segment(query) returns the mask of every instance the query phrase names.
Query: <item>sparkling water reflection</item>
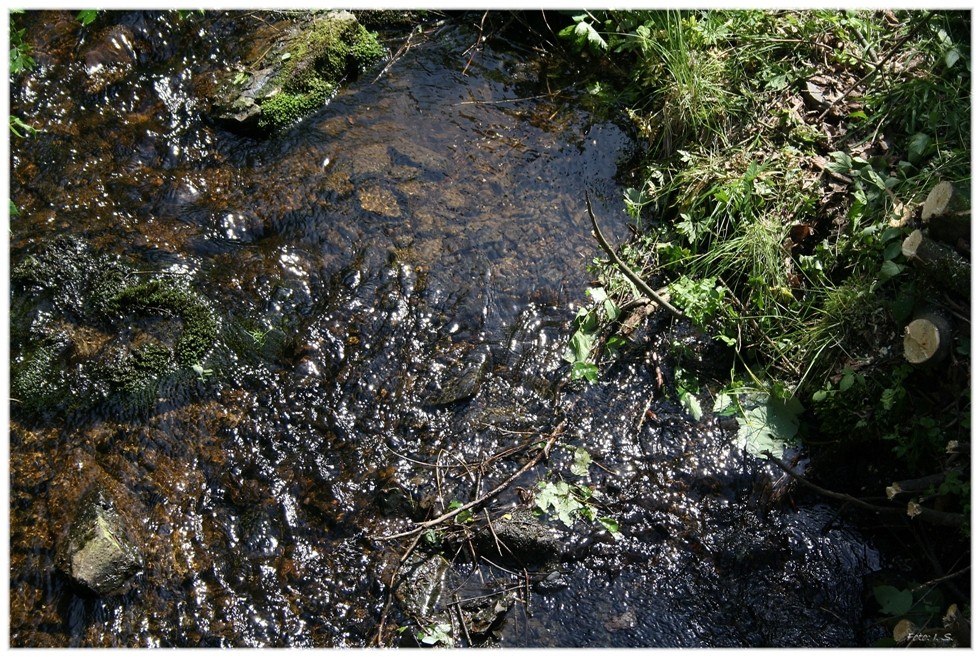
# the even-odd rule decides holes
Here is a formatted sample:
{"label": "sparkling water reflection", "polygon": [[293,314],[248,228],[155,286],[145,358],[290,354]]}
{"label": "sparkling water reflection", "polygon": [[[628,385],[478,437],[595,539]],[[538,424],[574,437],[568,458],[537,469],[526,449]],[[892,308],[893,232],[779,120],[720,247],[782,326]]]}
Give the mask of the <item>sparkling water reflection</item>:
{"label": "sparkling water reflection", "polygon": [[[234,136],[203,122],[193,85],[213,61],[232,60],[235,43],[257,28],[253,16],[208,14],[205,31],[163,12],[113,14],[110,19],[133,35],[114,62],[115,78],[96,90],[75,47],[79,29],[60,11],[27,18],[52,27],[38,58],[42,67],[13,91],[13,109],[44,126],[38,138],[13,144],[12,198],[22,211],[11,223],[11,260],[14,267],[60,235],[71,234],[145,272],[170,272],[205,297],[221,318],[222,334],[204,364],[211,374],[169,385],[145,415],[112,405],[33,416],[14,408],[11,431],[11,642],[18,646],[364,646],[375,636],[386,591],[386,569],[401,547],[371,538],[401,528],[411,508],[469,498],[518,469],[512,460],[496,459],[477,474],[472,465],[567,421],[566,445],[587,449],[596,464],[585,478],[621,526],[622,539],[581,522],[567,537],[561,568],[569,585],[511,609],[498,640],[505,646],[843,645],[863,642],[859,576],[877,564],[874,551],[819,506],[769,510],[756,502],[755,485],[768,474],[734,447],[730,432],[711,420],[693,423],[657,387],[654,373],[640,364],[614,367],[597,386],[567,387],[562,357],[574,306],[590,281],[585,267],[596,254],[580,198],[589,188],[603,217],[622,217],[615,167],[630,154],[630,139],[617,125],[593,121],[577,102],[581,89],[537,54],[516,48],[482,48],[469,62],[475,31],[452,23],[411,49],[384,77],[351,82],[328,106],[286,132],[263,142]],[[104,476],[130,491],[147,558],[145,570],[131,593],[99,600],[78,594],[53,565],[78,490]],[[479,370],[478,385],[446,403],[447,377],[466,366]],[[665,352],[670,326],[661,318],[645,329],[646,348]],[[514,71],[531,63],[560,93],[514,80]],[[550,471],[569,478],[573,450],[559,449],[547,461]],[[514,574],[490,566],[478,573],[504,587],[522,588]],[[497,497],[495,512],[521,503],[515,488]],[[532,489],[543,467],[516,483]],[[112,36],[101,35],[93,49],[112,47]],[[81,321],[68,330],[74,341],[85,327]],[[435,482],[433,463],[446,474]]]}

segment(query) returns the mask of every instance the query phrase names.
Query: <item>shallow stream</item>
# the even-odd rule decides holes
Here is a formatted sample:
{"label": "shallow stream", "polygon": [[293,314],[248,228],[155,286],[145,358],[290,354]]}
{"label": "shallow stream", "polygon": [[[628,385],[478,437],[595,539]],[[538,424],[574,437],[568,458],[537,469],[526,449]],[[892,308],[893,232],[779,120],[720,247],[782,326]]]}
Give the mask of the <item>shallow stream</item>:
{"label": "shallow stream", "polygon": [[[112,13],[84,33],[70,12],[32,12],[19,18],[34,38],[39,68],[11,89],[11,110],[43,131],[12,144],[11,268],[65,236],[79,238],[94,255],[124,262],[141,276],[169,276],[187,283],[220,318],[219,336],[200,373],[161,388],[147,410],[108,404],[29,413],[13,401],[10,434],[11,642],[13,646],[364,646],[376,638],[392,566],[408,543],[377,538],[409,527],[407,514],[483,494],[520,467],[518,459],[488,457],[564,426],[557,449],[489,506],[497,514],[525,503],[518,492],[547,479],[588,485],[621,531],[618,541],[598,523],[549,521],[565,536],[553,587],[532,587],[520,569],[455,562],[459,576],[480,579],[478,589],[520,592],[489,641],[506,647],[840,646],[868,644],[861,577],[879,566],[876,549],[829,508],[806,500],[770,505],[774,471],[736,448],[732,428],[709,417],[696,423],[679,408],[642,357],[604,372],[598,385],[570,385],[563,354],[574,313],[591,281],[587,266],[598,253],[584,209],[585,190],[617,243],[629,236],[616,169],[633,154],[629,134],[587,112],[575,72],[529,48],[501,39],[480,43],[477,18],[429,25],[383,76],[375,70],[348,84],[328,105],[288,131],[263,140],[236,136],[205,121],[194,93],[196,75],[236,56],[236,45],[275,18],[256,13],[209,14],[179,21],[175,12]],[[144,570],[129,593],[99,598],[80,594],[55,567],[57,549],[81,489],[106,475],[132,495],[131,516],[146,553]],[[637,338],[650,352],[665,353],[673,329],[668,318],[653,317]],[[97,346],[112,338],[77,318],[64,320],[77,360],[85,336]],[[476,368],[465,392],[454,396],[439,386],[459,367]],[[34,307],[13,288],[12,308],[50,319],[58,305]],[[572,475],[574,448],[584,448],[593,458],[587,476]],[[386,640],[413,646],[415,629]],[[27,358],[25,344],[14,341],[11,361]],[[411,625],[396,607],[386,620]]]}

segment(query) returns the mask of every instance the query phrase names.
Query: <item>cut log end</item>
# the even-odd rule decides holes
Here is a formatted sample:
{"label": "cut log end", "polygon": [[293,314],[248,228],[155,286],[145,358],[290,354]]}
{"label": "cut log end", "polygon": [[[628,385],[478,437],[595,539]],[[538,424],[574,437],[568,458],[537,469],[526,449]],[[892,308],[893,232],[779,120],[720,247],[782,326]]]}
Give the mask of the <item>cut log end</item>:
{"label": "cut log end", "polygon": [[907,258],[912,258],[916,256],[919,247],[923,239],[923,233],[919,230],[915,230],[907,236],[902,245],[902,254]]}
{"label": "cut log end", "polygon": [[933,313],[929,313],[910,322],[905,328],[903,341],[905,358],[910,364],[922,366],[940,362],[948,353],[951,336],[951,329],[947,320],[941,316]]}
{"label": "cut log end", "polygon": [[942,216],[947,210],[954,195],[954,189],[951,183],[943,181],[933,187],[922,206],[922,220],[927,223],[934,217]]}

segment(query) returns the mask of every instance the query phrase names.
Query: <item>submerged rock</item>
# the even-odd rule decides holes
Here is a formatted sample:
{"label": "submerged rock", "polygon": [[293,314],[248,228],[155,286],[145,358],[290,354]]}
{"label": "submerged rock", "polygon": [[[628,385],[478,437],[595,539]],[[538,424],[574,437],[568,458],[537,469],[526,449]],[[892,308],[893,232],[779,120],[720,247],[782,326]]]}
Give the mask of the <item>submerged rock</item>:
{"label": "submerged rock", "polygon": [[477,534],[476,543],[477,549],[491,558],[521,565],[534,564],[548,564],[554,562],[561,553],[561,536],[551,527],[539,519],[531,512],[525,509],[520,509],[492,521],[492,532],[488,529]]}
{"label": "submerged rock", "polygon": [[133,577],[142,569],[143,559],[140,549],[128,538],[128,529],[117,510],[117,506],[109,491],[96,483],[80,499],[68,534],[67,543],[63,547],[59,556],[59,568],[80,585],[99,595],[104,595],[124,592]]}
{"label": "submerged rock", "polygon": [[470,398],[476,395],[480,388],[484,377],[491,363],[491,353],[487,346],[471,348],[460,355],[451,352],[444,358],[436,359],[433,363],[432,376],[423,390],[421,396],[423,404],[432,405],[447,405]]}
{"label": "submerged rock", "polygon": [[[515,597],[512,591],[500,591],[488,583],[461,576],[447,559],[439,554],[428,555],[412,554],[403,565],[395,596],[403,612],[414,619],[421,627],[443,625],[451,630],[452,645],[464,645],[464,638],[469,645],[478,645],[495,636],[506,615],[515,603]],[[465,631],[461,632],[454,620],[461,620],[465,626]]]}
{"label": "submerged rock", "polygon": [[56,238],[37,253],[25,257],[11,269],[11,282],[18,296],[11,310],[11,343],[20,354],[11,367],[11,390],[25,411],[49,414],[65,410],[91,407],[109,399],[121,401],[133,409],[153,402],[165,378],[181,376],[188,380],[194,366],[200,366],[214,346],[219,334],[219,319],[208,303],[184,284],[168,278],[141,282],[133,268],[116,258],[95,251],[79,238]]}
{"label": "submerged rock", "polygon": [[331,11],[310,21],[288,24],[282,36],[277,32],[270,46],[263,42],[264,52],[234,69],[218,74],[214,84],[206,90],[213,118],[233,130],[246,133],[266,133],[289,125],[325,104],[343,80],[354,76],[384,56],[384,50],[373,33],[369,33],[351,12]]}

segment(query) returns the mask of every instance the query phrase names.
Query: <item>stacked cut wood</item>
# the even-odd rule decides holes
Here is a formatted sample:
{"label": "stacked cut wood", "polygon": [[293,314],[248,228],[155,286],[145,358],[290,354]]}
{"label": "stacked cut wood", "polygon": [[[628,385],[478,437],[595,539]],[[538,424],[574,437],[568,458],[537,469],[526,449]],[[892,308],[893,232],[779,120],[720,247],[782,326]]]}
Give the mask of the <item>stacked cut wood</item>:
{"label": "stacked cut wood", "polygon": [[[902,243],[902,253],[935,287],[969,303],[971,287],[971,266],[968,258],[970,246],[970,210],[962,208],[964,201],[949,182],[941,182],[934,187],[923,204],[921,213],[924,229],[914,230]],[[952,331],[948,320],[939,312],[925,312],[914,318],[904,329],[904,348],[906,360],[914,365],[933,365],[944,359],[949,352]]]}

